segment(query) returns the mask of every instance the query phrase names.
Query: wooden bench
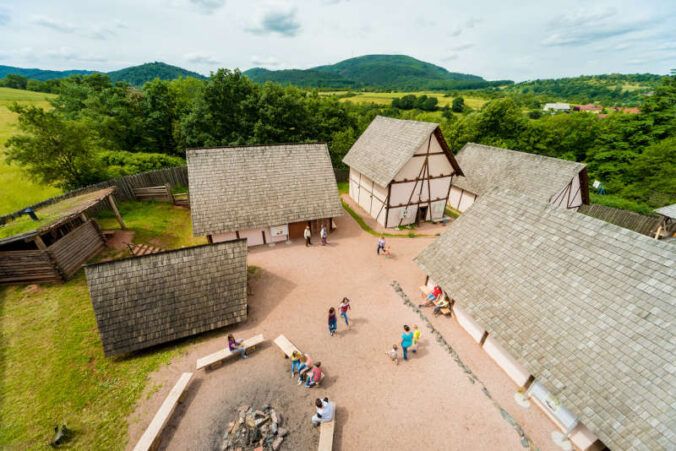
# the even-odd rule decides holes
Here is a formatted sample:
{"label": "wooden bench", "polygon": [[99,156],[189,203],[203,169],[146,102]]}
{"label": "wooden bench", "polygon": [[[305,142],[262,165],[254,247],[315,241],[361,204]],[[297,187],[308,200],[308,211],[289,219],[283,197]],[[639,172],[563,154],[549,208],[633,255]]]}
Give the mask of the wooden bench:
{"label": "wooden bench", "polygon": [[318,451],[332,451],[335,422],[336,414],[336,407],[335,402],[330,402],[333,406],[333,419],[328,422],[322,422],[320,426],[320,435],[318,447]]}
{"label": "wooden bench", "polygon": [[[210,369],[214,369],[221,364],[223,360],[238,354],[233,353],[227,348],[226,348],[197,360],[196,365],[197,370],[201,369],[205,367],[210,367]],[[255,346],[263,342],[264,338],[262,334],[260,334],[243,341],[241,346],[248,350],[251,349],[255,349]]]}
{"label": "wooden bench", "polygon": [[193,373],[183,373],[164,401],[146,430],[134,448],[134,451],[141,451],[154,450],[159,446],[161,439],[161,433],[168,422],[178,403],[181,402],[186,392],[186,389],[192,377]]}
{"label": "wooden bench", "polygon": [[427,298],[428,295],[431,294],[431,293],[433,289],[428,287],[427,285],[424,285],[419,287],[423,295],[423,297]]}
{"label": "wooden bench", "polygon": [[168,201],[173,203],[174,200],[170,184],[155,186],[150,187],[134,188],[133,192],[137,200],[161,200]]}
{"label": "wooden bench", "polygon": [[290,358],[294,351],[301,353],[301,351],[283,335],[279,335],[274,341],[274,342],[280,349],[284,354],[286,358]]}

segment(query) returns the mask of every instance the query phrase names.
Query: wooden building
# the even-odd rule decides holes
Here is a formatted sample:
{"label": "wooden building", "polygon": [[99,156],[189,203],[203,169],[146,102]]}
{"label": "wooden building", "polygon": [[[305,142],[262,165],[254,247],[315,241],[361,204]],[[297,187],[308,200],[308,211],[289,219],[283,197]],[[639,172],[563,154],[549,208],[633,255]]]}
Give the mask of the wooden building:
{"label": "wooden building", "polygon": [[105,356],[112,356],[126,353],[244,321],[247,316],[247,285],[246,244],[243,239],[215,245],[203,245],[90,265],[84,268]]}
{"label": "wooden building", "polygon": [[495,187],[509,188],[520,192],[534,199],[547,202],[565,209],[576,210],[583,204],[589,204],[589,191],[586,166],[581,163],[473,143],[468,143],[456,154],[456,159],[463,169],[464,175],[454,179],[449,198],[449,205],[460,212],[465,211],[479,196]]}
{"label": "wooden building", "polygon": [[443,136],[438,124],[377,116],[355,143],[342,161],[350,167],[349,184],[349,196],[381,225],[387,227],[396,227],[429,220],[436,221],[443,218],[453,177],[463,174]]}
{"label": "wooden building", "polygon": [[37,220],[32,220],[28,214],[12,219],[0,228],[0,284],[40,282],[65,281],[74,275],[82,264],[101,250],[105,242],[97,223],[86,215],[86,211],[104,202],[108,203],[115,213],[123,229],[124,224],[117,210],[113,197],[116,187],[109,187],[62,200],[34,210]]}
{"label": "wooden building", "polygon": [[452,300],[452,313],[456,321],[506,373],[517,385],[526,388],[527,399],[542,409],[578,449],[605,449],[676,449],[675,427],[676,379],[674,370],[676,309],[676,247],[600,220],[560,208],[509,189],[496,188],[484,194],[434,242],[414,259],[432,284],[438,284]]}
{"label": "wooden building", "polygon": [[260,146],[226,147],[199,149],[188,149],[187,154],[191,214],[194,236],[206,236],[213,243],[246,237],[249,246],[281,242],[298,238],[302,239],[305,227],[310,225],[316,239],[323,223],[330,230],[332,226],[332,218],[340,216],[343,212],[327,146],[321,143]]}

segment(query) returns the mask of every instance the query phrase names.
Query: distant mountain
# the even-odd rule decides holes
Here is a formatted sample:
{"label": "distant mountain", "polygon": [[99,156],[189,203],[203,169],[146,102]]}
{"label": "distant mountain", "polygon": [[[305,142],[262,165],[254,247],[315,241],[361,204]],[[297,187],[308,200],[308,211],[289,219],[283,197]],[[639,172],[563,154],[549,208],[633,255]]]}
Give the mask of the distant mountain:
{"label": "distant mountain", "polygon": [[122,81],[126,82],[134,86],[141,86],[146,82],[158,78],[162,80],[170,80],[182,77],[191,77],[199,79],[207,79],[203,75],[175,66],[160,62],[154,62],[152,63],[146,63],[138,66],[134,66],[107,73],[113,82]]}
{"label": "distant mountain", "polygon": [[[274,81],[284,84],[291,84],[303,87],[322,87],[339,89],[352,88],[369,88],[403,90],[450,89],[481,88],[496,83],[486,81],[481,76],[452,72],[441,67],[404,55],[367,55],[345,60],[335,64],[316,67],[304,70],[297,69],[272,71],[260,68],[253,68],[243,73],[256,82]],[[505,85],[509,82],[498,82]]]}
{"label": "distant mountain", "polygon": [[34,68],[22,68],[10,66],[0,65],[0,78],[4,78],[8,74],[16,74],[32,79],[43,81],[50,79],[66,78],[67,77],[74,74],[90,74],[96,71],[82,70],[69,70],[61,71],[45,70]]}
{"label": "distant mountain", "polygon": [[[113,82],[122,81],[126,82],[134,86],[141,86],[146,82],[158,78],[164,80],[169,80],[181,77],[191,77],[199,79],[207,79],[203,75],[175,66],[160,62],[153,62],[105,73],[110,77]],[[81,70],[73,70],[57,71],[37,69],[28,69],[16,67],[0,65],[0,78],[4,78],[8,74],[17,74],[32,79],[43,81],[53,79],[67,78],[71,75],[78,74],[91,74],[99,71]]]}

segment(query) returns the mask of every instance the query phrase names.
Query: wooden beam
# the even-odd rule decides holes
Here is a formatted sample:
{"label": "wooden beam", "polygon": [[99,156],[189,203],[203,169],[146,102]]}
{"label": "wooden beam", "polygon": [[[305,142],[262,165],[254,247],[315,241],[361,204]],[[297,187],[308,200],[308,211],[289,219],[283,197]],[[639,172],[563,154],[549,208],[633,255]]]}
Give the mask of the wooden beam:
{"label": "wooden beam", "polygon": [[388,193],[385,201],[387,206],[386,207],[385,227],[386,229],[388,226],[388,221],[390,206],[389,204],[390,200],[392,182],[391,181],[389,185],[388,183]]}
{"label": "wooden beam", "polygon": [[119,224],[122,230],[126,230],[126,227],[120,214],[118,210],[112,194],[108,196],[108,200],[113,211]]}
{"label": "wooden beam", "polygon": [[[411,182],[423,180],[422,178],[417,178],[419,179],[414,179],[394,180],[390,183],[394,184],[409,183]],[[430,176],[429,179],[435,179],[451,177],[454,175],[452,174],[441,174],[443,175],[435,176]]]}
{"label": "wooden beam", "polygon": [[47,250],[47,247],[42,239],[40,235],[36,235],[33,240],[39,249],[45,251]]}
{"label": "wooden beam", "polygon": [[488,333],[487,331],[484,331],[484,333],[479,343],[481,347],[482,345],[482,348],[487,339],[489,334]]}
{"label": "wooden beam", "polygon": [[425,157],[429,155],[446,155],[446,153],[444,152],[429,152],[431,153],[421,154],[417,154],[412,156],[412,158],[419,157]]}

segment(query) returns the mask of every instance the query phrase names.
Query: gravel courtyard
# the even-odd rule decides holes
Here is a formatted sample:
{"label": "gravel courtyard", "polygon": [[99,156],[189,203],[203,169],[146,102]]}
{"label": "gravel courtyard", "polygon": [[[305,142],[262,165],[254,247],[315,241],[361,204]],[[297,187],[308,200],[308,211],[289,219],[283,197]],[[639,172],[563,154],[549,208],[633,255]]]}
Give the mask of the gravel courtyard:
{"label": "gravel courtyard", "polygon": [[[154,392],[146,390],[129,421],[129,450],[133,447],[182,371],[193,371],[196,359],[224,347],[228,332],[245,339],[261,332],[266,340],[246,361],[230,360],[217,370],[195,372],[184,403],[178,407],[163,435],[162,449],[174,450],[219,448],[227,424],[235,418],[237,408],[245,403],[256,407],[268,403],[284,414],[285,427],[291,430],[281,449],[300,450],[316,448],[319,432],[310,425],[314,398],[327,396],[337,404],[334,450],[388,449],[469,450],[479,449],[524,450],[533,445],[540,449],[557,449],[549,437],[555,426],[536,408],[522,409],[512,400],[517,388],[455,321],[446,317],[433,318],[429,308],[422,311],[458,355],[454,358],[431,332],[417,312],[405,304],[391,282],[396,281],[416,305],[421,298],[418,288],[424,281],[424,275],[411,260],[434,238],[389,238],[394,257],[389,260],[375,254],[377,238],[362,231],[347,213],[336,221],[339,229],[329,236],[329,246],[315,245],[307,249],[299,240],[290,245],[264,246],[250,249],[248,264],[263,268],[249,299],[249,319],[243,324],[214,333],[152,376],[148,387],[163,384]],[[290,377],[290,364],[271,341],[282,333],[316,361],[321,361],[327,375],[319,388],[305,389]],[[423,331],[418,353],[396,367],[384,353],[399,342],[403,324],[418,325]],[[347,329],[339,316],[337,336],[329,336],[326,318],[329,306],[337,306],[344,295],[352,299],[351,328]],[[517,432],[522,428],[527,439]]]}

